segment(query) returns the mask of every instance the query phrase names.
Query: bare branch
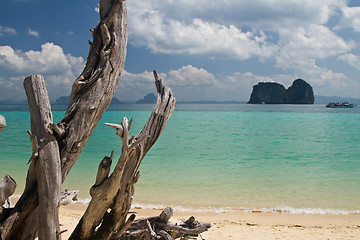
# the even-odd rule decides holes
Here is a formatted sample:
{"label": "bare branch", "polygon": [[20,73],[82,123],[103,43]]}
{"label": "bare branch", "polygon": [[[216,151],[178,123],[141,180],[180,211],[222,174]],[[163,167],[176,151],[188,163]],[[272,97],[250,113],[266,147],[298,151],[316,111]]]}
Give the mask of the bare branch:
{"label": "bare branch", "polygon": [[95,184],[90,191],[92,198],[85,213],[73,233],[70,239],[87,239],[92,236],[95,239],[107,239],[114,235],[120,235],[113,229],[121,229],[125,232],[127,224],[126,217],[131,206],[132,200],[134,193],[134,184],[137,182],[140,175],[138,169],[141,162],[146,153],[156,141],[164,128],[174,109],[176,101],[172,94],[171,89],[166,86],[161,80],[156,80],[157,89],[162,92],[158,92],[158,100],[148,121],[141,132],[135,137],[130,137],[130,131],[133,120],[128,121],[126,117],[122,119],[121,124],[105,123],[110,126],[116,129],[116,134],[121,137],[122,141],[121,154],[113,172],[108,176],[108,166],[104,170],[102,167],[106,158],[100,163],[97,180]]}

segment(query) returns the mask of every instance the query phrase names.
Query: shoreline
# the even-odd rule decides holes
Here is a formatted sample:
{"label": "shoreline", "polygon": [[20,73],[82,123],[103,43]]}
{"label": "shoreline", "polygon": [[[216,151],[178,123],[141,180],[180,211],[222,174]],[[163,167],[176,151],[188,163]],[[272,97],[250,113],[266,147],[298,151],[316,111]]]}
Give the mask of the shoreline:
{"label": "shoreline", "polygon": [[[222,206],[224,207],[212,206],[185,206],[174,204],[163,204],[141,203],[135,201],[131,204],[133,209],[151,210],[161,210],[167,207],[172,207],[176,212],[209,213],[233,213],[237,212],[250,213],[265,213],[301,215],[360,215],[360,209],[334,209],[323,207],[325,208],[298,207],[300,208],[288,206],[264,207],[256,208],[258,207],[230,207]],[[80,204],[86,206],[90,202],[91,198],[77,198],[77,200],[71,202],[70,204]],[[21,195],[12,195],[10,198],[11,206],[14,206],[16,202],[17,202]]]}
{"label": "shoreline", "polygon": [[[201,234],[202,238],[207,240],[224,239],[322,239],[360,239],[360,214],[309,214],[271,213],[259,211],[248,211],[240,210],[229,212],[215,213],[217,212],[201,211],[194,212],[188,211],[179,211],[174,208],[174,215],[169,221],[173,223],[179,223],[181,219],[187,219],[193,215],[198,221],[211,223],[212,227],[208,231]],[[63,239],[67,239],[70,235],[85,210],[87,205],[82,203],[71,203],[60,208],[60,216],[61,230],[68,230],[62,235]],[[136,213],[136,219],[159,215],[162,209],[145,209],[137,207],[129,210]]]}

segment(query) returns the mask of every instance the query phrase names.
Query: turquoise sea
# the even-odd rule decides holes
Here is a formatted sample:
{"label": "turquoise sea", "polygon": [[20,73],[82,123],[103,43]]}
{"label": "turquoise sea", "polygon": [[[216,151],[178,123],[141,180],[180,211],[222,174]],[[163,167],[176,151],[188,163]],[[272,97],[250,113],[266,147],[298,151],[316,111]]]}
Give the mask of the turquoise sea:
{"label": "turquoise sea", "polygon": [[[164,131],[157,142],[149,152],[141,164],[141,178],[135,186],[135,203],[144,207],[169,206],[216,211],[230,211],[234,209],[263,209],[271,211],[286,211],[304,213],[360,213],[360,106],[350,109],[328,109],[323,105],[258,105],[236,104],[178,104]],[[84,200],[89,199],[88,190],[94,183],[98,164],[105,155],[109,155],[114,149],[116,158],[120,157],[121,139],[115,135],[115,130],[105,125],[104,122],[119,123],[123,117],[134,118],[132,134],[136,135],[144,125],[152,110],[152,105],[129,104],[111,107],[103,116],[81,156],[73,168],[63,187],[80,190],[80,198]],[[18,182],[17,195],[22,193],[28,165],[26,164],[31,155],[31,146],[26,130],[30,129],[30,120],[27,106],[1,106],[0,113],[7,119],[7,126],[0,134],[0,177],[10,174]],[[57,123],[66,112],[59,106],[54,107],[54,118]]]}

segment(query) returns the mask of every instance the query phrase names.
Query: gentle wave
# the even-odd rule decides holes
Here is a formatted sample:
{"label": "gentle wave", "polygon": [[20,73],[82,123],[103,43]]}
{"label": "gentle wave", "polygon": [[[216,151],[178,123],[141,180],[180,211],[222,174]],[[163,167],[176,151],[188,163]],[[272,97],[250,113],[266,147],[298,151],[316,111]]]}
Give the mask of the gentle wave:
{"label": "gentle wave", "polygon": [[[171,206],[175,211],[182,212],[192,212],[196,213],[198,212],[221,213],[243,212],[254,213],[267,213],[290,214],[304,214],[327,215],[360,215],[360,210],[347,210],[333,209],[311,208],[295,208],[288,206],[278,206],[274,208],[263,208],[255,209],[243,208],[221,207],[195,207],[175,206]],[[145,204],[135,203],[131,205],[133,209],[145,209],[160,210],[170,206],[167,206],[159,204]],[[70,202],[73,203],[89,204],[91,200],[90,198],[85,198],[83,199],[79,198],[78,200]],[[20,197],[20,195],[13,195],[11,198],[11,203],[16,202]]]}
{"label": "gentle wave", "polygon": [[332,215],[345,215],[356,214],[360,214],[360,210],[354,210],[350,211],[346,210],[328,209],[316,208],[295,208],[287,206],[281,206],[271,209],[264,209],[264,212],[284,213],[297,214],[316,214],[323,215],[327,214]]}
{"label": "gentle wave", "polygon": [[[171,206],[175,211],[184,212],[200,212],[223,213],[239,212],[260,213],[272,213],[287,214],[285,213],[294,214],[308,214],[331,215],[347,215],[360,214],[360,210],[352,210],[354,211],[332,209],[310,208],[295,208],[287,206],[281,206],[273,208],[266,208],[256,209],[242,208],[220,207],[193,207],[175,206]],[[131,208],[148,209],[163,209],[167,206],[162,205],[146,204],[133,204]]]}
{"label": "gentle wave", "polygon": [[[196,213],[198,212],[221,213],[243,212],[256,213],[268,213],[291,214],[307,214],[330,215],[356,215],[360,214],[360,210],[351,210],[353,211],[345,210],[333,209],[311,208],[295,208],[287,206],[280,206],[273,208],[266,208],[252,209],[246,208],[218,207],[195,207],[175,206],[171,206],[175,211],[184,212],[192,212]],[[145,204],[135,203],[131,205],[133,209],[145,209],[160,210],[170,206],[166,205],[156,204]],[[79,203],[88,204],[90,201],[90,199],[79,199]]]}

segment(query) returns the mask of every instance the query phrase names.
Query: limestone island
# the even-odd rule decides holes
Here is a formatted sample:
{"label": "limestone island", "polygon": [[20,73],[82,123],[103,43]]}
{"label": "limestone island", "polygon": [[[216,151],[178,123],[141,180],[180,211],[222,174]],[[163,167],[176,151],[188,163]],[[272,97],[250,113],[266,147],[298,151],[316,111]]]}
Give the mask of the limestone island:
{"label": "limestone island", "polygon": [[287,89],[282,85],[278,83],[270,82],[261,82],[254,86],[248,104],[314,104],[314,95],[312,86],[302,79],[296,79],[291,86]]}

